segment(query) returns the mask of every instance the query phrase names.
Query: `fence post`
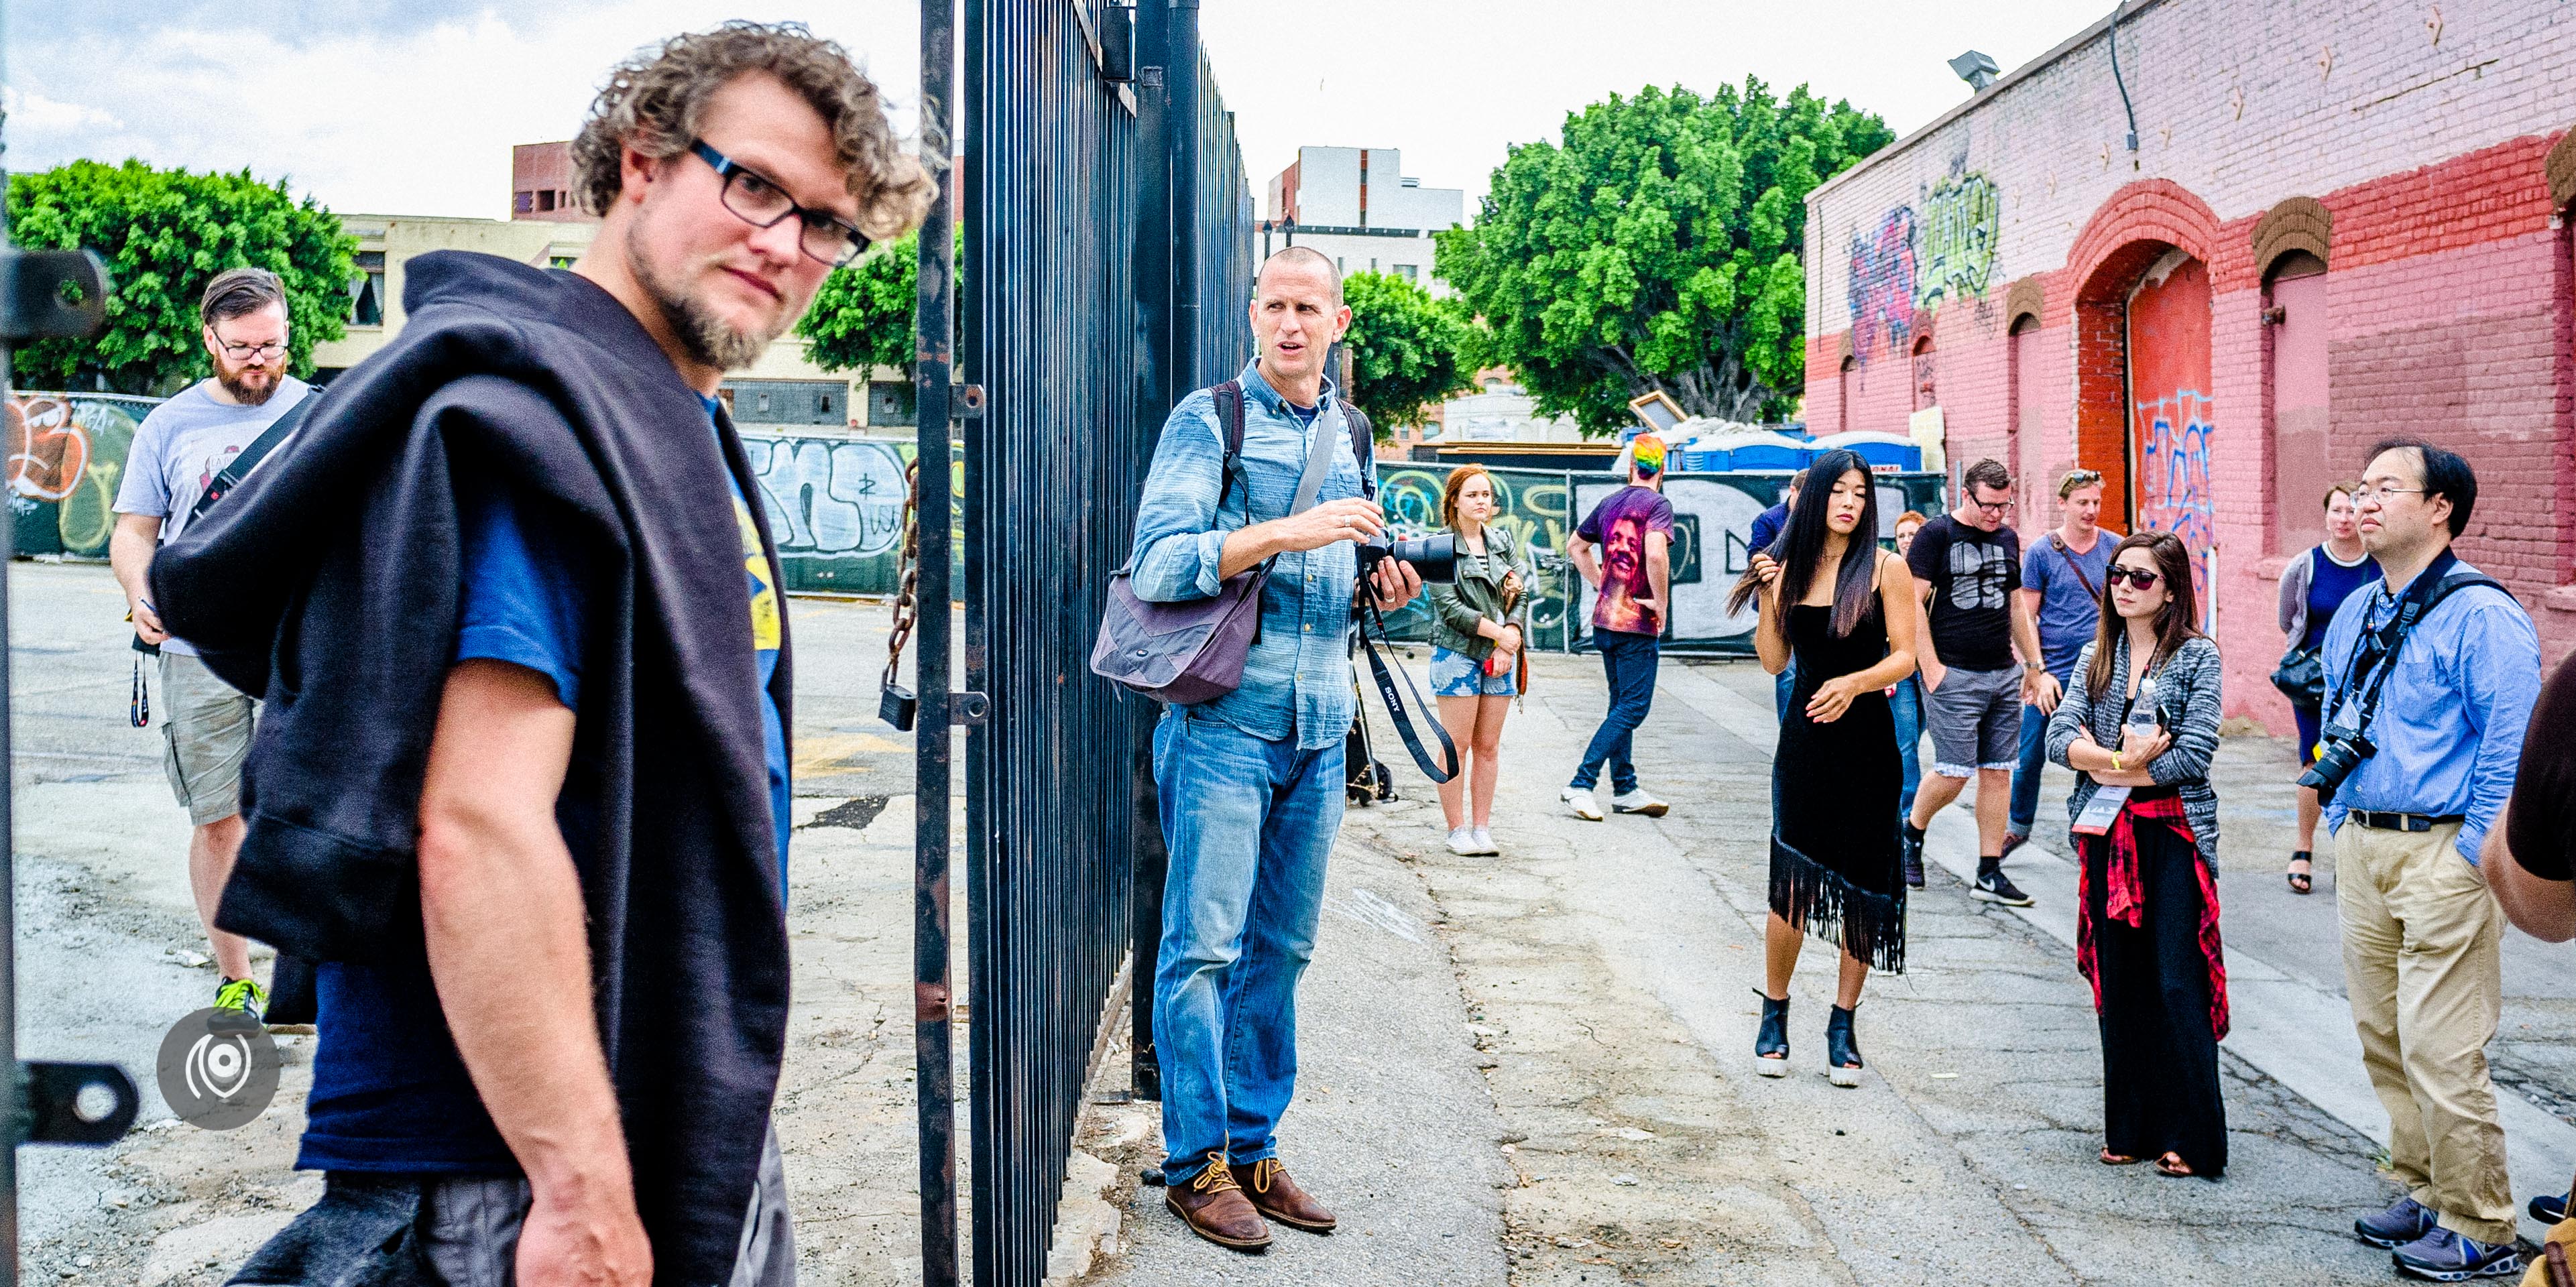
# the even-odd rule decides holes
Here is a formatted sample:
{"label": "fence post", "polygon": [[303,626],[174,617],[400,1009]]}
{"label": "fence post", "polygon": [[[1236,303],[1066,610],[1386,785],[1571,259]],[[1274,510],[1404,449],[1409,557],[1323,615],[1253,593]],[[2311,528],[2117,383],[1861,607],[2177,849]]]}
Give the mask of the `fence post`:
{"label": "fence post", "polygon": [[950,953],[951,639],[951,390],[953,355],[954,248],[950,133],[954,115],[955,0],[922,0],[920,160],[938,180],[938,193],[919,232],[915,361],[919,554],[917,666],[915,923],[916,1085],[919,1137],[922,1281],[926,1287],[956,1287],[959,1265]]}
{"label": "fence post", "polygon": [[[1146,0],[1135,9],[1137,127],[1135,159],[1133,260],[1138,334],[1135,405],[1137,439],[1151,449],[1174,398],[1175,366],[1171,359],[1174,297],[1173,247],[1175,220],[1170,143],[1168,7],[1157,0]],[[1168,866],[1152,773],[1150,732],[1160,707],[1130,700],[1121,704],[1141,728],[1132,774],[1133,840],[1130,965],[1131,1092],[1137,1099],[1159,1101],[1161,1093],[1153,1019],[1153,975],[1158,961],[1162,889]],[[1145,461],[1138,461],[1131,487],[1141,481]]]}

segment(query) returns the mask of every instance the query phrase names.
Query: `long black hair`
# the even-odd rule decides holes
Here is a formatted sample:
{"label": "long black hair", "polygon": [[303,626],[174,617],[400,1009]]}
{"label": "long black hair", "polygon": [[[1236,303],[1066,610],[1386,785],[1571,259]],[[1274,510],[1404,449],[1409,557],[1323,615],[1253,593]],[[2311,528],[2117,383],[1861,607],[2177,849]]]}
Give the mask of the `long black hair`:
{"label": "long black hair", "polygon": [[[1780,567],[1778,594],[1784,607],[1803,601],[1824,558],[1828,535],[1827,508],[1834,486],[1846,473],[1859,472],[1865,481],[1860,522],[1851,534],[1836,577],[1831,630],[1835,637],[1848,636],[1876,607],[1874,584],[1878,528],[1877,501],[1868,463],[1853,451],[1838,449],[1818,455],[1800,480],[1799,499],[1772,545],[1765,551]],[[1728,613],[1739,612],[1759,595],[1760,583],[1749,568],[1730,595]]]}

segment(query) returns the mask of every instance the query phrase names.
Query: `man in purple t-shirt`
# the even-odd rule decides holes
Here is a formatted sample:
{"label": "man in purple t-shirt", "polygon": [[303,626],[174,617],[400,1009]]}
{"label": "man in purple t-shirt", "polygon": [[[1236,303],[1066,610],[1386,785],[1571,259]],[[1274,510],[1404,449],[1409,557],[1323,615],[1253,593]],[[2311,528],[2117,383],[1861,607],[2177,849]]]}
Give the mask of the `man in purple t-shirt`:
{"label": "man in purple t-shirt", "polygon": [[1562,797],[1576,817],[1597,822],[1605,817],[1594,799],[1600,765],[1607,760],[1614,781],[1613,811],[1662,817],[1669,805],[1640,788],[1631,757],[1633,734],[1651,709],[1662,627],[1669,598],[1670,565],[1669,546],[1674,523],[1671,505],[1660,493],[1667,451],[1659,437],[1646,433],[1631,441],[1629,485],[1601,501],[1584,519],[1566,546],[1568,557],[1595,592],[1592,635],[1609,675],[1610,707]]}

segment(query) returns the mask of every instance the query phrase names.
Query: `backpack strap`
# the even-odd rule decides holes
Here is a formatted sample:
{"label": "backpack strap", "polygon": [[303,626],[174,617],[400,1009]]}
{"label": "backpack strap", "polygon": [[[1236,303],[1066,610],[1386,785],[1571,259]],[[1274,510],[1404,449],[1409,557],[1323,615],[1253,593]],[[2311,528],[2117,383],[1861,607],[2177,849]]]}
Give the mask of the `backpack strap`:
{"label": "backpack strap", "polygon": [[1372,465],[1374,450],[1374,429],[1366,414],[1344,399],[1343,411],[1348,426],[1355,463],[1359,467],[1364,495],[1373,501],[1376,493],[1376,482]]}

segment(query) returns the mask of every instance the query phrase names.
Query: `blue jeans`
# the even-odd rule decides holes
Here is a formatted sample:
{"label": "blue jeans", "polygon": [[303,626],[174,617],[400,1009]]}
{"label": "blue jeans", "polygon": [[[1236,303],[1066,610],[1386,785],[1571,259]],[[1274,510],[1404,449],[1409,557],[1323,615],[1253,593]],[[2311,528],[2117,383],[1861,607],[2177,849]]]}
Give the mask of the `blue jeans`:
{"label": "blue jeans", "polygon": [[1911,808],[1921,777],[1919,746],[1924,729],[1919,677],[1910,675],[1895,685],[1891,705],[1903,773],[1898,814],[1900,823],[1910,821]]}
{"label": "blue jeans", "polygon": [[1583,761],[1568,784],[1575,790],[1591,791],[1598,782],[1599,765],[1608,762],[1615,793],[1626,794],[1639,788],[1632,757],[1633,735],[1652,709],[1660,642],[1652,635],[1597,629],[1594,634],[1608,677],[1609,710],[1587,747]]}
{"label": "blue jeans", "polygon": [[1344,812],[1344,743],[1303,751],[1292,740],[1267,741],[1211,717],[1173,707],[1154,731],[1154,763],[1161,823],[1169,854],[1154,996],[1156,1045],[1162,1079],[1166,1177],[1184,1185],[1220,1151],[1238,1165],[1276,1155],[1275,1129],[1293,1094],[1296,1070],[1295,989],[1314,947],[1328,858]]}
{"label": "blue jeans", "polygon": [[2045,763],[2047,717],[2035,706],[2025,704],[2020,729],[2018,762],[2012,777],[2009,813],[2008,833],[2028,838],[2034,828],[2042,774]]}

